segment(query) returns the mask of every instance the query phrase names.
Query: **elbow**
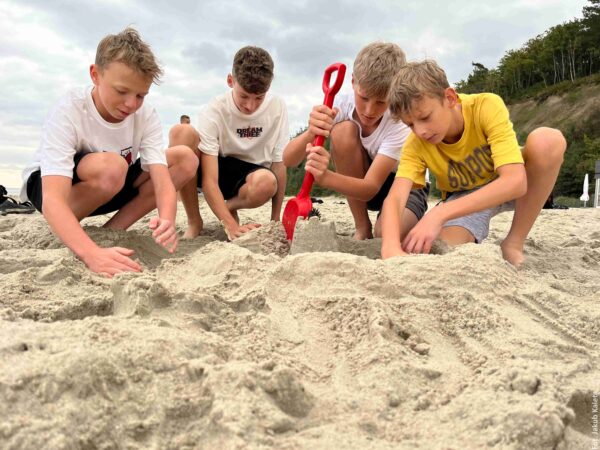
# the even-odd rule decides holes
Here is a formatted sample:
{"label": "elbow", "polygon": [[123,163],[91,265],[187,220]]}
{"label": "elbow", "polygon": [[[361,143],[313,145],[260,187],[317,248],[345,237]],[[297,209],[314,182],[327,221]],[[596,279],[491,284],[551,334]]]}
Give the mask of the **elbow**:
{"label": "elbow", "polygon": [[523,196],[527,193],[527,177],[524,169],[520,175],[520,176],[516,177],[515,180],[513,190],[513,198],[519,198]]}
{"label": "elbow", "polygon": [[373,199],[377,194],[379,190],[376,186],[369,186],[362,190],[361,190],[360,194],[356,197],[359,201],[367,202]]}
{"label": "elbow", "polygon": [[287,167],[291,168],[296,167],[302,162],[304,154],[296,155],[295,156],[291,150],[292,149],[285,149],[282,156],[283,163],[285,167]]}

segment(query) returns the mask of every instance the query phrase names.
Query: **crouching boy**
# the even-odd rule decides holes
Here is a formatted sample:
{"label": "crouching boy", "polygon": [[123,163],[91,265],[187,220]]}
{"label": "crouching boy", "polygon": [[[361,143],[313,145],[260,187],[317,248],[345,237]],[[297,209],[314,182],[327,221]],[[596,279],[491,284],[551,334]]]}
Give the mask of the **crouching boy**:
{"label": "crouching boy", "polygon": [[155,241],[172,252],[177,246],[177,237],[175,229],[176,191],[193,176],[198,164],[197,158],[189,148],[181,146],[164,150],[161,125],[156,111],[144,101],[152,83],[157,81],[162,73],[149,46],[142,40],[136,30],[128,28],[118,34],[106,36],[98,45],[95,62],[90,68],[92,86],[72,90],[51,110],[44,125],[42,140],[32,163],[23,172],[24,183],[21,195],[22,199],[31,201],[44,216],[53,231],[92,271],[109,276],[126,271],[141,271],[140,265],[131,258],[133,251],[122,247],[101,248],[86,234],[79,222],[85,217],[118,211],[104,226],[108,228],[124,230],[158,206],[158,216],[149,222]]}
{"label": "crouching boy", "polygon": [[[387,258],[408,253],[429,253],[433,239],[439,238],[451,245],[473,242],[480,243],[488,236],[490,218],[502,211],[514,209],[514,218],[509,232],[501,245],[503,257],[516,267],[524,261],[523,248],[524,242],[556,180],[566,147],[566,142],[560,131],[548,128],[538,128],[530,133],[521,151],[507,109],[501,98],[494,94],[486,93],[470,95],[458,94],[449,85],[444,71],[433,61],[410,63],[401,69],[392,83],[389,100],[393,117],[406,123],[413,131],[405,143],[396,179],[384,206],[382,222],[382,257]],[[412,189],[424,186],[427,167],[435,176],[443,201],[422,218],[401,242],[402,227],[400,218]]]}

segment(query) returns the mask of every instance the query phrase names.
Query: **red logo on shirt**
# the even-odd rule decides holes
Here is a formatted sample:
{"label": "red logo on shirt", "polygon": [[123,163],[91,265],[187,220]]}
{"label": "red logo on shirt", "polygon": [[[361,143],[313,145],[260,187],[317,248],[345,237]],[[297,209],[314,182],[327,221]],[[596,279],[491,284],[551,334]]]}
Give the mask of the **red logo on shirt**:
{"label": "red logo on shirt", "polygon": [[130,147],[120,150],[120,154],[126,161],[128,165],[131,165],[132,163],[132,147]]}

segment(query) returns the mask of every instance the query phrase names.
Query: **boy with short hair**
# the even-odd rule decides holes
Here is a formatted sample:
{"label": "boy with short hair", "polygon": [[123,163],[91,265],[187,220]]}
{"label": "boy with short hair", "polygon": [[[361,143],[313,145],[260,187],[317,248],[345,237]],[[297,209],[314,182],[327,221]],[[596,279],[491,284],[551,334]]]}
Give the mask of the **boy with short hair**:
{"label": "boy with short hair", "polygon": [[[384,206],[382,257],[387,258],[407,253],[429,253],[433,239],[439,238],[451,245],[482,241],[488,235],[490,218],[499,212],[515,208],[511,229],[501,245],[503,257],[517,267],[524,261],[523,249],[524,242],[554,184],[561,166],[567,143],[559,130],[547,128],[539,128],[531,132],[521,152],[507,109],[500,97],[490,93],[469,95],[459,94],[450,86],[443,70],[434,61],[412,62],[401,69],[393,82],[390,92],[390,107],[393,117],[404,122],[413,130],[405,144],[396,179]],[[434,174],[443,199],[442,203],[434,208],[401,240],[402,226],[399,219],[412,188],[423,186],[426,168]]]}
{"label": "boy with short hair", "polygon": [[91,240],[78,222],[86,217],[118,211],[104,226],[108,228],[125,230],[140,218],[158,206],[158,216],[149,221],[155,241],[173,253],[177,244],[175,225],[176,203],[176,190],[189,180],[198,165],[197,159],[190,149],[182,146],[164,150],[161,125],[156,111],[143,101],[152,83],[158,81],[162,72],[150,48],[133,28],[127,28],[120,33],[103,38],[97,48],[95,63],[89,67],[93,86],[71,90],[51,111],[45,121],[41,143],[31,164],[24,171],[21,198],[32,202],[43,215],[54,233],[69,248],[94,272],[109,276],[126,271],[140,272],[141,266],[131,259],[132,250],[120,247],[102,248]]}
{"label": "boy with short hair", "polygon": [[190,124],[191,122],[191,120],[189,116],[184,114],[180,116],[180,124]]}
{"label": "boy with short hair", "polygon": [[[389,113],[387,96],[391,82],[395,74],[406,62],[404,53],[399,46],[391,43],[374,42],[361,49],[354,62],[352,78],[353,94],[337,95],[333,110],[323,105],[315,106],[310,114],[308,130],[290,141],[284,152],[284,162],[289,167],[296,166],[306,157],[306,170],[314,175],[316,183],[345,195],[355,222],[355,239],[359,240],[373,238],[372,224],[367,210],[380,211],[384,200],[393,182],[402,146],[410,131],[403,123],[393,121]],[[403,216],[403,229],[408,230],[422,217],[427,208],[427,188],[411,193],[407,208]],[[329,153],[321,147],[312,147],[311,143],[317,135],[330,137],[330,147],[336,171],[328,170]],[[375,224],[375,236],[380,236],[380,219]]]}
{"label": "boy with short hair", "polygon": [[197,132],[191,125],[176,124],[170,131],[170,145],[183,144],[198,149],[201,163],[198,175],[181,190],[180,195],[188,217],[188,227],[183,238],[194,238],[202,232],[203,222],[199,211],[197,187],[201,187],[208,205],[223,225],[229,239],[235,239],[259,224],[240,225],[237,210],[258,207],[272,200],[271,220],[279,221],[286,183],[286,174],[282,159],[282,152],[289,139],[289,131],[286,105],[281,98],[268,93],[273,77],[274,62],[268,52],[258,47],[246,46],[237,51],[234,57],[232,72],[227,77],[227,84],[232,90],[215,98],[200,114]]}

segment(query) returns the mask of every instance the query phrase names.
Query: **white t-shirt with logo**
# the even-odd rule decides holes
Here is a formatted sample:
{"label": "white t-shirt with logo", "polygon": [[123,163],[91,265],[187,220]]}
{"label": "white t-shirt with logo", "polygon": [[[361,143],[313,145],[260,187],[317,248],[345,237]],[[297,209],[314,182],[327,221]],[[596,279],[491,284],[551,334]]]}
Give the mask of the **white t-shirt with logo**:
{"label": "white t-shirt with logo", "polygon": [[258,109],[252,114],[244,114],[238,110],[234,102],[231,91],[217,97],[204,109],[200,113],[198,128],[200,139],[199,150],[206,154],[216,156],[230,156],[248,162],[269,168],[272,162],[281,162],[283,151],[289,140],[289,129],[287,111],[284,101],[280,97],[268,94]]}
{"label": "white t-shirt with logo", "polygon": [[34,156],[34,161],[23,170],[23,186],[21,192],[21,201],[27,201],[26,183],[30,175],[37,170],[41,170],[41,176],[58,175],[73,178],[74,158],[77,153],[110,152],[121,154],[130,165],[140,156],[142,169],[148,171],[148,165],[155,164],[167,165],[160,120],[155,109],[146,102],[138,111],[118,123],[110,123],[103,119],[95,106],[91,95],[93,86],[74,89],[67,93],[49,113],[44,124],[41,142]]}
{"label": "white t-shirt with logo", "polygon": [[390,115],[389,109],[385,112],[377,128],[368,136],[363,136],[362,128],[359,122],[352,117],[355,110],[355,100],[354,93],[344,93],[339,95],[335,98],[333,106],[339,109],[333,123],[349,120],[357,124],[360,132],[360,138],[363,146],[372,160],[379,154],[387,156],[399,162],[402,147],[410,133],[410,128],[402,122],[395,122]]}

